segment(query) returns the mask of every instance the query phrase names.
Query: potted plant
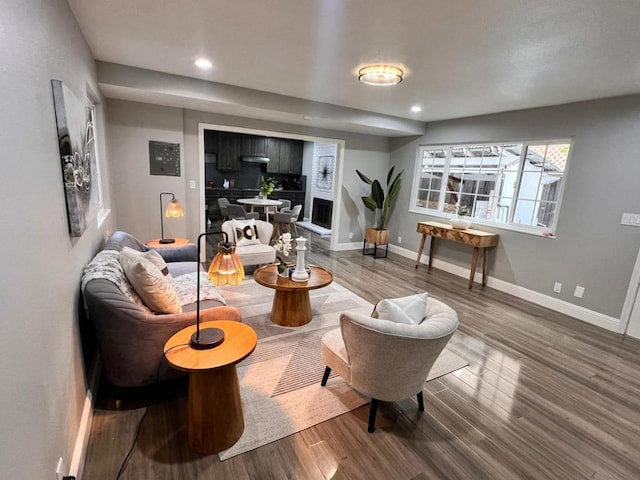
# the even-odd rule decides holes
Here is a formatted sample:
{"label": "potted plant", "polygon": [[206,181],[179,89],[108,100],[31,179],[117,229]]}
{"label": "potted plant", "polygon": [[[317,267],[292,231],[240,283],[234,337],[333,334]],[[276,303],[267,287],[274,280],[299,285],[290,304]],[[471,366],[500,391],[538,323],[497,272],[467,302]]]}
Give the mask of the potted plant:
{"label": "potted plant", "polygon": [[260,194],[261,198],[266,199],[273,191],[275,189],[276,183],[275,179],[272,177],[265,178],[264,176],[261,176],[261,181]]}
{"label": "potted plant", "polygon": [[276,256],[278,262],[277,267],[279,277],[280,276],[287,277],[289,272],[286,263],[285,259],[289,254],[292,248],[292,238],[290,233],[287,232],[280,235],[274,244],[277,253]]}
{"label": "potted plant", "polygon": [[365,230],[365,241],[369,243],[373,243],[377,245],[383,245],[388,244],[389,238],[389,232],[385,227],[392,209],[397,199],[401,186],[401,179],[402,171],[393,177],[395,167],[391,167],[387,175],[386,184],[386,193],[381,184],[377,179],[372,180],[356,169],[356,172],[362,181],[372,186],[370,195],[361,197],[364,205],[368,209],[374,212],[376,221],[375,227],[370,227]]}
{"label": "potted plant", "polygon": [[463,230],[469,228],[471,224],[471,222],[468,217],[470,216],[470,212],[469,208],[465,205],[457,203],[456,206],[456,214],[457,216],[450,219],[450,223],[453,228]]}

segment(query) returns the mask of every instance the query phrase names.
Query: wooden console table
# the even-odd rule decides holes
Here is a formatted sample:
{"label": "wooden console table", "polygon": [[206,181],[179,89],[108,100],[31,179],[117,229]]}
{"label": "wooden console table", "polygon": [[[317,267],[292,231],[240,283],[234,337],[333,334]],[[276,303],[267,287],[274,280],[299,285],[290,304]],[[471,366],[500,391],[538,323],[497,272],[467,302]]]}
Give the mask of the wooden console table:
{"label": "wooden console table", "polygon": [[473,252],[469,284],[468,288],[472,290],[480,247],[483,251],[482,286],[486,285],[486,281],[488,268],[488,248],[495,247],[498,242],[499,235],[481,231],[469,229],[462,230],[453,228],[450,225],[436,222],[418,222],[417,227],[417,232],[423,235],[419,246],[415,269],[418,268],[427,235],[431,235],[431,240],[429,253],[428,268],[431,269],[435,248],[435,242],[436,238],[440,238],[457,243],[468,245],[473,247]]}

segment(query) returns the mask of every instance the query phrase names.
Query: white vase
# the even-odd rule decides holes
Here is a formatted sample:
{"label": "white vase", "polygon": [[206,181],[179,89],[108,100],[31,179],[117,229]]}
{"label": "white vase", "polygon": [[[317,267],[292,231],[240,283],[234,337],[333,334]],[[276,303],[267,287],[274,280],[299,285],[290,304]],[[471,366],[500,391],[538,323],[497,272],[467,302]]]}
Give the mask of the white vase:
{"label": "white vase", "polygon": [[450,225],[455,229],[459,229],[461,230],[468,229],[471,225],[471,221],[465,216],[459,216],[457,217],[451,218],[449,221]]}
{"label": "white vase", "polygon": [[304,258],[306,249],[305,242],[306,244],[306,239],[302,237],[298,237],[296,240],[296,246],[297,256],[296,267],[291,276],[291,280],[298,282],[305,282],[308,280],[309,276],[305,268],[305,262]]}

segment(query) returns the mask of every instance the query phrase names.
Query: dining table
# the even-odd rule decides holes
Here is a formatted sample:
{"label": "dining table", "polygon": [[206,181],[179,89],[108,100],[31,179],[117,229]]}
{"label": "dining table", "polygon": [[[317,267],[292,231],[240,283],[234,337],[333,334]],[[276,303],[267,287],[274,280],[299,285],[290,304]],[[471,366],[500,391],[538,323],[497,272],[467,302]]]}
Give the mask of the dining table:
{"label": "dining table", "polygon": [[242,198],[237,200],[238,204],[249,205],[253,213],[255,207],[264,207],[265,218],[268,223],[269,219],[269,207],[277,207],[283,203],[279,200],[264,199],[264,198],[255,197],[253,198]]}

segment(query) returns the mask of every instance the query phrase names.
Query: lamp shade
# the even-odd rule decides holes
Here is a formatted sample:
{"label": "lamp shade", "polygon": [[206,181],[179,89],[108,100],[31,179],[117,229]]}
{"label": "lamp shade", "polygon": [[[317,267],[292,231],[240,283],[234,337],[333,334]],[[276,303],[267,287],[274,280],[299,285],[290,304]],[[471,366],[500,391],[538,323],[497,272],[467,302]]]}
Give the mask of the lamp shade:
{"label": "lamp shade", "polygon": [[238,285],[245,278],[245,274],[243,266],[239,258],[235,252],[235,246],[225,242],[218,243],[218,252],[210,265],[208,272],[208,277],[211,282],[216,285]]}
{"label": "lamp shade", "polygon": [[362,82],[370,85],[385,86],[394,85],[401,82],[403,77],[404,72],[399,68],[391,65],[380,64],[367,66],[360,69],[358,78]]}
{"label": "lamp shade", "polygon": [[174,196],[167,206],[165,214],[166,217],[175,218],[184,217],[184,212],[178,200]]}

